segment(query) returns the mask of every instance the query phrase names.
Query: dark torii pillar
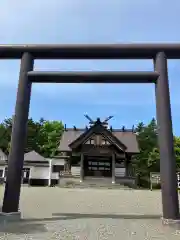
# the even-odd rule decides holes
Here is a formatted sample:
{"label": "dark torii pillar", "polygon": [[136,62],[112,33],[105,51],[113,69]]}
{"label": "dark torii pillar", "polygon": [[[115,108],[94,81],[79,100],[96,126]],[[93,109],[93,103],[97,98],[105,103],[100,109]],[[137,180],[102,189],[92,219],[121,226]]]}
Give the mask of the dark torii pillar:
{"label": "dark torii pillar", "polygon": [[21,61],[20,74],[18,87],[16,105],[12,131],[11,142],[11,146],[8,161],[8,170],[6,183],[3,203],[2,212],[8,213],[13,212],[18,212],[19,204],[20,193],[21,183],[22,172],[24,159],[24,152],[26,137],[27,125],[29,109],[30,100],[31,92],[31,83],[28,79],[27,72],[33,70],[34,60],[30,53],[23,53]]}
{"label": "dark torii pillar", "polygon": [[156,56],[154,63],[155,67],[155,71],[159,72],[159,77],[155,85],[156,101],[157,117],[159,145],[160,153],[160,175],[161,179],[162,199],[163,219],[170,219],[174,220],[179,219],[179,210],[178,193],[177,186],[176,165],[174,153],[173,138],[171,112],[170,98],[168,78],[167,64],[167,60],[166,56],[164,52],[159,52]]}

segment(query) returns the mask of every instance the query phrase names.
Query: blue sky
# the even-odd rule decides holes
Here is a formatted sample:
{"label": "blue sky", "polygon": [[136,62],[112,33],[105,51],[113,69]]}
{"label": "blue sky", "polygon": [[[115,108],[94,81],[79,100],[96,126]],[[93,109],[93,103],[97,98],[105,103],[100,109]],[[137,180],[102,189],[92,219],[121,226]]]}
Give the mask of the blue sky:
{"label": "blue sky", "polygon": [[[134,43],[147,42],[151,43],[160,42],[180,42],[180,34],[178,21],[180,23],[180,0],[153,0],[149,1],[139,0],[66,0],[33,0],[29,1],[17,0],[1,0],[0,31],[0,44],[70,43]],[[124,84],[120,85],[88,84],[34,84],[33,86],[30,110],[30,116],[37,120],[41,117],[51,120],[62,120],[69,128],[73,125],[80,127],[86,126],[87,122],[83,115],[87,113],[93,118],[99,117],[104,118],[109,115],[114,115],[114,119],[109,122],[115,127],[120,127],[124,125],[128,128],[140,121],[148,122],[151,118],[155,116],[155,108],[154,85],[128,85]],[[85,60],[81,61],[37,61],[35,63],[35,69],[42,70],[136,70],[153,70],[152,60],[135,61],[99,60],[89,61]],[[15,60],[11,61],[6,61],[2,60],[0,63],[0,87],[1,91],[0,112],[0,120],[11,116],[14,112],[15,103],[20,61]],[[174,133],[180,136],[180,98],[178,98],[180,93],[180,61],[171,61],[168,62]]]}

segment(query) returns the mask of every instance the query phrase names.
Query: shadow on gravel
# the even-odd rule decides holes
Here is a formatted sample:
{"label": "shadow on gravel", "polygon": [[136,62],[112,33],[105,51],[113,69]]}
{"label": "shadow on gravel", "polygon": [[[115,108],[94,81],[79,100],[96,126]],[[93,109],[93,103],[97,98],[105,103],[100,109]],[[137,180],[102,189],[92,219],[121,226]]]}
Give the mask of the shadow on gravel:
{"label": "shadow on gravel", "polygon": [[47,230],[44,225],[45,224],[33,223],[23,223],[23,221],[20,221],[16,222],[9,222],[2,225],[2,223],[1,222],[0,231],[0,236],[5,236],[7,234],[31,234],[38,233],[47,232]]}
{"label": "shadow on gravel", "polygon": [[54,213],[51,218],[37,218],[23,219],[20,221],[27,222],[37,222],[62,220],[69,220],[78,219],[89,218],[89,219],[93,218],[106,219],[104,218],[113,219],[135,219],[139,220],[146,219],[159,219],[160,221],[161,215],[128,215],[120,214],[122,215],[112,214],[91,214],[73,213]]}
{"label": "shadow on gravel", "polygon": [[87,218],[103,218],[120,219],[160,219],[161,217],[161,215],[143,215],[127,214],[90,214],[74,213],[55,213],[57,214],[53,214],[53,216],[64,216],[68,218],[68,219],[72,219]]}
{"label": "shadow on gravel", "polygon": [[[48,232],[48,230],[46,227],[47,222],[51,222],[67,220],[86,219],[95,219],[93,218],[102,219],[109,219],[130,220],[143,220],[149,222],[150,220],[151,224],[153,220],[153,225],[157,225],[158,226],[161,222],[161,215],[137,215],[133,214],[129,215],[123,214],[94,214],[72,213],[55,213],[51,216],[53,217],[45,218],[37,218],[21,219],[20,221],[14,222],[10,222],[6,224],[1,223],[0,228],[0,237],[1,237],[3,233],[3,236],[10,234],[32,234]],[[173,224],[172,226],[170,225],[165,226],[166,229],[170,227],[171,229],[180,230],[180,225],[178,224]]]}

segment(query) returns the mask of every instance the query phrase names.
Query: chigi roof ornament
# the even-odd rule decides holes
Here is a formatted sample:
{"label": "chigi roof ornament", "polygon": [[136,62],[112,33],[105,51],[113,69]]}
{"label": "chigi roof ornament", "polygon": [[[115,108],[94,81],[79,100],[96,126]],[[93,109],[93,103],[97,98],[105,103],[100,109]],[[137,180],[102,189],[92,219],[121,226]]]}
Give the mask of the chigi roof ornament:
{"label": "chigi roof ornament", "polygon": [[102,121],[101,121],[99,117],[94,121],[93,119],[92,121],[92,117],[91,119],[87,114],[83,115],[89,120],[89,125],[91,126],[97,124],[102,124],[104,126],[108,126],[108,121],[114,117],[112,116],[110,116],[104,119],[106,120]]}

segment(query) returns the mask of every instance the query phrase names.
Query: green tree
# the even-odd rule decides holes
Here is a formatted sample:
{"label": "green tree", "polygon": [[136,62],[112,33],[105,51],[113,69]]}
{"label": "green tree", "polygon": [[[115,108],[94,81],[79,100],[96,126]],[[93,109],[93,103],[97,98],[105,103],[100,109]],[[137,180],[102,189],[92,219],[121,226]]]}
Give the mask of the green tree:
{"label": "green tree", "polygon": [[25,152],[29,152],[34,150],[38,152],[39,150],[38,142],[38,138],[39,134],[38,134],[40,130],[40,126],[39,122],[35,122],[31,117],[29,120],[28,118],[27,131],[27,138],[26,143]]}
{"label": "green tree", "polygon": [[[27,129],[27,137],[25,143],[25,152],[28,152],[33,150],[37,151],[38,150],[37,139],[37,133],[39,129],[39,127],[38,123],[34,122],[32,118],[30,118],[29,120],[28,118]],[[13,117],[4,120],[3,125],[6,130],[6,138],[8,139],[7,150],[8,151],[4,151],[8,153],[9,153],[11,141],[11,136],[13,121]]]}
{"label": "green tree", "polygon": [[160,160],[159,149],[155,147],[149,154],[148,163],[149,172],[160,172]]}
{"label": "green tree", "polygon": [[143,122],[141,122],[137,125],[136,130],[136,131],[139,135],[142,131],[143,132],[145,126]]}
{"label": "green tree", "polygon": [[176,165],[178,170],[180,170],[180,137],[174,137],[174,149],[176,160]]}
{"label": "green tree", "polygon": [[[150,154],[149,153],[148,166],[151,172],[160,172],[160,157],[159,150],[156,146]],[[174,149],[176,164],[176,168],[179,169],[180,169],[180,137],[174,137]]]}
{"label": "green tree", "polygon": [[8,132],[4,125],[4,124],[1,123],[0,126],[0,147],[2,151],[6,154],[8,154],[8,146],[10,139],[10,134],[8,134]]}
{"label": "green tree", "polygon": [[2,137],[1,135],[0,142],[1,148],[5,154],[8,154],[9,152],[11,137],[12,128],[13,122],[13,116],[12,118],[8,118],[4,120],[1,124],[1,130],[2,132],[2,128],[4,132]]}
{"label": "green tree", "polygon": [[38,136],[38,144],[40,151],[41,154],[45,157],[52,157],[55,155],[60,142],[61,137],[63,130],[63,126],[62,122],[58,121],[43,121],[42,126],[41,124]]}
{"label": "green tree", "polygon": [[[63,130],[63,125],[61,121],[46,121],[42,118],[37,122],[35,122],[31,117],[29,120],[28,118],[27,131],[27,137],[25,147],[25,152],[28,152],[34,150],[38,152],[44,156],[45,157],[51,157],[55,155],[58,147]],[[11,140],[11,136],[13,121],[13,116],[12,118],[8,118],[3,121],[0,125],[0,148],[7,154],[9,153]]]}
{"label": "green tree", "polygon": [[148,187],[149,185],[149,180],[150,168],[148,167],[149,161],[149,156],[152,152],[154,148],[157,148],[157,127],[156,120],[153,118],[148,125],[146,125],[142,122],[139,123],[136,128],[137,137],[140,153],[136,156],[133,157],[133,166],[135,170],[135,172],[138,178],[138,182],[140,186],[144,187]]}
{"label": "green tree", "polygon": [[141,122],[138,125],[136,129],[138,143],[140,151],[140,153],[136,156],[135,157],[135,169],[137,174],[142,177],[148,176],[149,172],[148,165],[149,155],[156,146],[157,148],[157,127],[155,119],[153,118],[150,123],[146,126]]}

